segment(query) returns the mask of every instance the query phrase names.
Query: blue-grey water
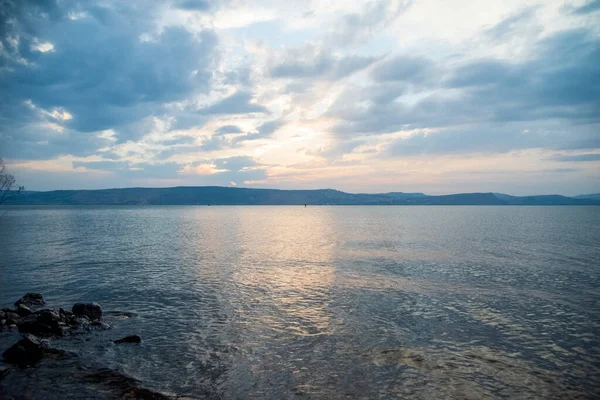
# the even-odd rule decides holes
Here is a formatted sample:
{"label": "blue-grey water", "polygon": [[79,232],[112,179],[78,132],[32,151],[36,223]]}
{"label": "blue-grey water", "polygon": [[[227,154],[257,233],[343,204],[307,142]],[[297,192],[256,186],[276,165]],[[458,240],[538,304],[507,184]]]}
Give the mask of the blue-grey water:
{"label": "blue-grey water", "polygon": [[[595,398],[600,392],[600,207],[230,207],[12,207],[0,220],[0,307],[7,307],[26,292],[43,292],[50,306],[67,307],[78,301],[98,301],[104,309],[136,312],[136,318],[110,320],[113,329],[70,339],[52,340],[53,346],[77,352],[79,361],[114,369],[139,379],[144,387],[174,396],[238,399],[334,398],[473,398]],[[13,371],[3,382],[12,395],[26,392],[29,398],[91,398],[83,389],[63,378],[69,369],[33,369]],[[114,345],[109,341],[135,332],[145,339],[141,345]],[[17,332],[1,332],[2,351],[18,339]],[[97,398],[110,398],[108,391]]]}

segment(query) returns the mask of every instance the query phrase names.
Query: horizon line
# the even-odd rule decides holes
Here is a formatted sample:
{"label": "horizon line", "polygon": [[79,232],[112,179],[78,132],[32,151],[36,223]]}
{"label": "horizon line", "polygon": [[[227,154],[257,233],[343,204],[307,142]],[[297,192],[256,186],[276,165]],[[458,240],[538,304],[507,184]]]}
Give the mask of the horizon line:
{"label": "horizon line", "polygon": [[40,190],[30,190],[26,189],[22,192],[38,192],[71,191],[90,191],[113,190],[140,189],[164,189],[187,188],[206,188],[211,187],[215,188],[236,189],[265,190],[294,191],[316,191],[331,190],[348,194],[358,195],[363,194],[373,195],[394,193],[413,194],[421,194],[427,196],[446,196],[466,194],[497,194],[515,197],[551,196],[560,196],[572,198],[579,196],[588,196],[600,194],[600,193],[582,193],[575,195],[568,195],[555,193],[541,194],[514,195],[501,192],[485,191],[461,192],[455,192],[440,194],[429,194],[422,192],[389,191],[383,192],[348,192],[333,188],[292,189],[287,189],[267,187],[228,186],[212,185],[181,185],[179,186],[173,186],[157,187],[151,186],[147,187],[143,186],[117,187],[89,189],[62,189]]}

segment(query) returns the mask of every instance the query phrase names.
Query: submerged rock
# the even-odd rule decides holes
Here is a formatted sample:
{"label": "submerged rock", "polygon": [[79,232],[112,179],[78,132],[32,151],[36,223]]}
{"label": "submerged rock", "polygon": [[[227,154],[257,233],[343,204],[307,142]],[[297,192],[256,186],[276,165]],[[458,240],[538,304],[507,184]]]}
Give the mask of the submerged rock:
{"label": "submerged rock", "polygon": [[141,387],[140,381],[129,376],[113,370],[106,369],[104,370],[99,370],[84,377],[87,382],[96,386],[102,386],[108,388],[113,393],[120,398],[127,399],[164,400],[169,400],[170,397]]}
{"label": "submerged rock", "polygon": [[91,324],[92,327],[101,330],[107,330],[111,328],[112,327],[108,324],[104,322],[100,321],[93,321]]}
{"label": "submerged rock", "polygon": [[3,359],[8,363],[22,365],[28,365],[33,364],[40,360],[44,357],[44,351],[48,346],[48,340],[42,340],[30,334],[25,334],[21,340],[3,353]]}
{"label": "submerged rock", "polygon": [[141,343],[142,340],[140,336],[138,335],[131,335],[126,337],[125,337],[114,341],[115,344],[128,343]]}
{"label": "submerged rock", "polygon": [[94,302],[90,303],[77,303],[73,305],[72,311],[76,316],[80,316],[85,315],[91,320],[96,320],[102,318],[102,307],[97,303]]}
{"label": "submerged rock", "polygon": [[20,304],[22,304],[28,307],[35,306],[45,305],[46,303],[41,294],[37,293],[28,293],[14,303],[14,304],[17,308]]}

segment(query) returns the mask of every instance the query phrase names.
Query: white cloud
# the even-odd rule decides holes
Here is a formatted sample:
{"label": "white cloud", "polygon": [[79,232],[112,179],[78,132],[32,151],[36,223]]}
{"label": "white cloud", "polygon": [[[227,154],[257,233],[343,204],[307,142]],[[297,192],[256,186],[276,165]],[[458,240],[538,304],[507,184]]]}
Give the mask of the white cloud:
{"label": "white cloud", "polygon": [[[334,187],[351,191],[398,190],[428,191],[437,186],[441,191],[482,190],[488,184],[512,188],[506,174],[497,171],[508,171],[526,182],[537,182],[541,169],[559,171],[557,164],[583,157],[589,160],[568,178],[558,171],[550,182],[559,182],[565,190],[600,191],[600,181],[589,178],[600,146],[591,133],[598,124],[596,86],[599,28],[592,14],[575,12],[584,2],[556,0],[457,1],[429,0],[300,1],[234,0],[220,4],[177,1],[152,3],[154,8],[108,0],[95,7],[57,3],[52,15],[65,16],[39,24],[33,13],[21,12],[0,42],[0,90],[10,95],[0,108],[0,157],[24,160],[18,167],[30,174],[54,164],[65,174],[72,173],[70,186],[87,185],[86,174],[98,174],[97,166],[126,165],[133,175],[103,174],[103,178],[116,180],[112,187],[143,181],[161,185],[166,182],[295,187]],[[261,162],[232,171],[217,160]],[[65,169],[65,156],[81,163],[104,163]],[[527,187],[514,184],[515,191]]]}

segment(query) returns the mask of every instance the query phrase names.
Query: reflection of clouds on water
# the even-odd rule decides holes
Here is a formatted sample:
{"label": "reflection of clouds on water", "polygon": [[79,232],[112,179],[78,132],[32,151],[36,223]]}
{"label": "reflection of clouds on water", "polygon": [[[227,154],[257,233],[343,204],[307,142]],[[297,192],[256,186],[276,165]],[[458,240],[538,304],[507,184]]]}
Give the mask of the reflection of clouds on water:
{"label": "reflection of clouds on water", "polygon": [[[324,266],[306,266],[290,268],[272,268],[267,271],[263,270],[257,270],[241,275],[238,284],[249,298],[245,304],[240,304],[238,311],[243,322],[249,327],[255,323],[260,329],[265,327],[279,333],[295,335],[307,335],[324,333],[328,331],[331,314],[328,310],[329,304],[329,287],[332,283],[334,278],[334,268]],[[255,315],[260,310],[264,311],[259,317]]]}
{"label": "reflection of clouds on water", "polygon": [[237,308],[240,323],[245,325],[245,329],[271,330],[283,335],[310,335],[328,332],[331,314],[328,310],[330,299],[330,289],[335,280],[335,268],[331,266],[332,251],[331,241],[334,234],[327,209],[310,210],[306,209],[288,209],[278,213],[278,218],[267,219],[251,215],[242,221],[239,247],[252,249],[251,254],[242,254],[232,277],[234,287],[239,298]]}
{"label": "reflection of clouds on water", "polygon": [[[92,359],[141,379],[146,387],[196,397],[253,398],[354,398],[594,398],[600,385],[599,300],[600,275],[595,262],[600,259],[600,214],[590,208],[354,207],[93,207],[85,208],[24,209],[10,214],[5,240],[0,242],[0,296],[3,307],[33,289],[48,295],[49,302],[60,307],[85,299],[99,301],[105,308],[136,312],[139,318],[115,322],[113,327],[81,348],[78,341],[63,344],[81,350],[82,359]],[[138,332],[145,339],[142,347],[116,347],[108,340]]]}

